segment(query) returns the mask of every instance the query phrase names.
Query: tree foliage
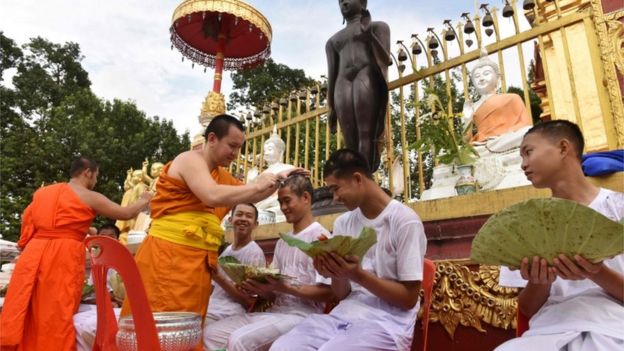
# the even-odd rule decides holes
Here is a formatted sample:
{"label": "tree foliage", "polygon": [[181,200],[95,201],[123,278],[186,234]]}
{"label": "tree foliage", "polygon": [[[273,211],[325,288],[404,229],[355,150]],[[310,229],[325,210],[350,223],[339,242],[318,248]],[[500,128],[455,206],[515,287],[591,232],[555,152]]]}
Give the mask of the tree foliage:
{"label": "tree foliage", "polygon": [[132,167],[138,168],[146,157],[154,161],[166,162],[190,146],[189,133],[179,136],[171,122],[157,117],[148,118],[133,102],[117,100],[105,101],[92,94],[88,74],[81,64],[82,56],[78,45],[74,43],[56,44],[41,38],[34,38],[20,48],[0,31],[1,71],[15,70],[15,74],[12,79],[13,87],[0,84],[0,211],[0,226],[5,239],[14,240],[18,237],[22,212],[31,199],[34,191],[43,184],[67,181],[70,162],[74,156],[84,155],[97,161],[100,166],[100,175],[95,189],[118,203],[121,198],[123,182],[126,176],[126,170]]}
{"label": "tree foliage", "polygon": [[233,86],[233,92],[229,95],[228,108],[230,110],[254,106],[262,106],[262,105],[288,95],[291,91],[311,86],[315,81],[308,77],[302,69],[293,69],[284,64],[277,63],[269,58],[263,65],[247,70],[239,70],[232,74]]}

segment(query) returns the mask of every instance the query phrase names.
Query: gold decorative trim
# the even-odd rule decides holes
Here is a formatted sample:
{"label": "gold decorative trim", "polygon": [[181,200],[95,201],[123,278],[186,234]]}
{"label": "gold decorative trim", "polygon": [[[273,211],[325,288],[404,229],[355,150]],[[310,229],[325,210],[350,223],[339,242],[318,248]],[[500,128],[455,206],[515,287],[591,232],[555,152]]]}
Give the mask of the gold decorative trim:
{"label": "gold decorative trim", "polygon": [[593,12],[596,30],[597,31],[600,51],[600,55],[604,71],[604,83],[607,89],[613,117],[613,124],[616,135],[618,148],[624,147],[624,112],[623,99],[619,85],[616,70],[619,70],[620,74],[624,75],[624,53],[621,51],[624,46],[624,25],[618,20],[624,16],[624,10],[619,10],[605,15],[603,14],[602,5],[600,0],[591,0],[591,5]]}
{"label": "gold decorative trim", "polygon": [[495,266],[480,266],[479,271],[471,271],[467,266],[453,263],[449,261],[437,261],[436,266],[435,280],[430,313],[430,322],[440,322],[450,337],[454,339],[455,330],[459,324],[474,328],[479,331],[485,333],[482,322],[499,328],[510,329],[516,329],[517,289],[503,288],[498,285],[499,267]]}
{"label": "gold decorative trim", "polygon": [[225,113],[225,100],[223,94],[210,91],[203,102],[199,118],[199,122],[203,127],[207,127],[211,120],[216,116]]}
{"label": "gold decorative trim", "polygon": [[176,21],[192,13],[204,12],[217,12],[231,14],[246,20],[259,29],[265,35],[270,43],[272,39],[272,28],[267,18],[260,12],[250,5],[244,2],[237,0],[185,0],[176,8],[172,17],[172,26],[174,26]]}

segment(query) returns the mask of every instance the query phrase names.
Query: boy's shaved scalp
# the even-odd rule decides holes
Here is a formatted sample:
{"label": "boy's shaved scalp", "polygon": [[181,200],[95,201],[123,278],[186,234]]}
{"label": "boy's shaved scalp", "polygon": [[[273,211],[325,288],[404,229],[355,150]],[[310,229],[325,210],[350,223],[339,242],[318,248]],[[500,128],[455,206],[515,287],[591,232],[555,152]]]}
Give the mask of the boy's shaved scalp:
{"label": "boy's shaved scalp", "polygon": [[303,196],[304,192],[308,192],[312,203],[313,201],[313,195],[314,189],[310,180],[310,179],[302,175],[291,175],[282,182],[281,187],[287,187],[294,193],[299,197]]}
{"label": "boy's shaved scalp", "polygon": [[573,146],[576,155],[579,161],[582,161],[582,157],[584,149],[584,138],[580,128],[576,124],[566,120],[550,120],[552,121],[542,122],[532,127],[525,135],[526,136],[530,134],[539,134],[548,139],[554,143],[558,143],[560,140],[565,139],[569,141]]}

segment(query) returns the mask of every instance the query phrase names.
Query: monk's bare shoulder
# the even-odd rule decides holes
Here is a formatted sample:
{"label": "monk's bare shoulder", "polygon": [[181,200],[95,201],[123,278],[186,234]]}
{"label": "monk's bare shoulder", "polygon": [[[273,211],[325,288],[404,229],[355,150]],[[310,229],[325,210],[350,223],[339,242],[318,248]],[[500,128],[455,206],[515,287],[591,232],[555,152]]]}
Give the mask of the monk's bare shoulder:
{"label": "monk's bare shoulder", "polygon": [[200,150],[191,150],[182,153],[176,156],[173,161],[167,172],[168,176],[172,177],[176,179],[183,180],[186,173],[190,172],[194,172],[202,167],[207,167],[203,159],[202,154]]}

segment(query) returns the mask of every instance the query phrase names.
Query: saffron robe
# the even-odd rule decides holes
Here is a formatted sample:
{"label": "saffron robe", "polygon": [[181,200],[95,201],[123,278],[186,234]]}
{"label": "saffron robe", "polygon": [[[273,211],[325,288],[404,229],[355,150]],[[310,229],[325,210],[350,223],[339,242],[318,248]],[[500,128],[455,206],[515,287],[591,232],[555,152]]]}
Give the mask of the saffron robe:
{"label": "saffron robe", "polygon": [[[217,267],[217,251],[222,235],[222,229],[214,226],[215,219],[219,224],[230,208],[215,208],[204,204],[195,196],[183,181],[170,177],[168,173],[171,161],[163,169],[156,185],[157,193],[151,201],[152,226],[145,240],[138,249],[135,259],[145,288],[149,304],[153,312],[178,311],[194,312],[200,314],[203,320],[205,316],[211,291],[211,271]],[[212,177],[218,184],[231,185],[238,185],[242,183],[220,167],[211,172]],[[126,298],[121,312],[122,316],[131,314],[130,306]],[[196,218],[193,224],[189,222],[194,213]],[[213,222],[205,225],[197,224],[207,222]]]}
{"label": "saffron robe", "polygon": [[480,107],[474,112],[473,120],[477,128],[477,134],[471,138],[471,142],[481,142],[487,139],[520,129],[520,128],[532,125],[532,119],[524,104],[523,100],[516,94],[508,93],[510,94],[497,94],[490,97],[482,103]]}
{"label": "saffron robe", "polygon": [[40,188],[35,193],[32,201],[23,214],[21,236],[18,245],[23,251],[17,262],[10,282],[2,312],[0,330],[0,346],[18,345],[17,350],[31,351],[44,350],[53,350],[58,351],[75,350],[75,332],[72,318],[79,306],[85,274],[85,248],[83,240],[96,214],[90,207],[83,203],[68,183],[60,183]]}

